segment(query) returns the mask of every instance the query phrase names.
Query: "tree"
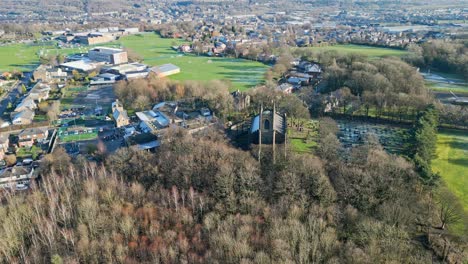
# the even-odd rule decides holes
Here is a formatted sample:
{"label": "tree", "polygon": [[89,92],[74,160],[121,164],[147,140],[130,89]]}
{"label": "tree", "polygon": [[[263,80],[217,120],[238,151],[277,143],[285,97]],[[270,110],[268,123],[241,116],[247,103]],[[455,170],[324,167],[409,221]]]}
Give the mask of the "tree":
{"label": "tree", "polygon": [[60,53],[57,57],[57,60],[58,64],[62,64],[64,63],[66,59],[65,55],[61,54]]}
{"label": "tree", "polygon": [[39,111],[46,113],[48,111],[49,107],[49,103],[46,101],[40,101],[42,102],[38,103],[38,107]]}
{"label": "tree", "polygon": [[438,178],[438,176],[432,172],[431,165],[431,161],[435,158],[437,138],[437,131],[439,115],[437,110],[434,105],[429,105],[425,110],[420,113],[412,131],[410,148],[409,152],[415,163],[417,169],[425,183],[430,184],[434,184]]}
{"label": "tree", "polygon": [[335,135],[331,133],[330,133],[325,136],[321,136],[319,140],[318,145],[317,154],[322,158],[331,162],[337,161],[339,159],[339,155],[341,147],[341,144]]}
{"label": "tree", "polygon": [[16,164],[17,160],[15,155],[7,155],[6,154],[5,159],[7,166],[14,166],[12,165]]}
{"label": "tree", "polygon": [[325,117],[319,119],[319,130],[318,132],[321,138],[325,137],[329,134],[336,135],[338,132],[339,131],[337,123],[331,118],[327,117]]}
{"label": "tree", "polygon": [[436,197],[436,203],[438,207],[438,214],[437,214],[441,224],[439,229],[445,229],[447,225],[455,224],[462,220],[462,216],[464,216],[463,207],[458,198],[446,187],[441,187],[441,189],[437,192]]}
{"label": "tree", "polygon": [[340,103],[343,107],[343,114],[346,114],[346,108],[349,103],[353,101],[356,97],[352,94],[350,89],[348,87],[344,87],[338,90],[337,91],[337,95]]}
{"label": "tree", "polygon": [[48,108],[47,113],[48,120],[51,122],[55,121],[60,113],[60,101],[58,100],[54,100],[56,101],[52,101]]}
{"label": "tree", "polygon": [[72,74],[74,82],[75,81],[80,81],[82,78],[81,74],[76,70],[72,70]]}

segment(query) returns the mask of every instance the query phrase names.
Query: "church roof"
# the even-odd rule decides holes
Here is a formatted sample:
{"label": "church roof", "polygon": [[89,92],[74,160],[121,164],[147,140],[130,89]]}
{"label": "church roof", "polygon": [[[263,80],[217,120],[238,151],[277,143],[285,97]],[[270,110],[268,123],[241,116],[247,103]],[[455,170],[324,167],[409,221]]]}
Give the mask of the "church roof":
{"label": "church roof", "polygon": [[[274,126],[274,130],[280,133],[285,133],[286,127],[286,123],[285,118],[284,116],[279,114],[280,113],[274,113],[274,120],[273,124]],[[251,126],[251,131],[249,132],[253,133],[259,130],[259,125],[260,115],[258,115],[253,118]],[[267,110],[263,111],[263,115],[271,115],[273,111]]]}

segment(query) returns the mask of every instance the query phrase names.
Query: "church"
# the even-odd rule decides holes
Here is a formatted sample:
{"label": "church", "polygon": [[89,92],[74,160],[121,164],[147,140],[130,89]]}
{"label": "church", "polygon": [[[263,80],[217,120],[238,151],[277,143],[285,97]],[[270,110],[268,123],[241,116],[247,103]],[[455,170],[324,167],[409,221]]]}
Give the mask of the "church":
{"label": "church", "polygon": [[287,129],[286,114],[280,114],[273,110],[267,110],[263,111],[252,119],[250,131],[250,142],[253,144],[257,144],[261,141],[262,144],[273,144],[274,141],[276,145],[277,144],[281,144],[285,142],[286,133]]}

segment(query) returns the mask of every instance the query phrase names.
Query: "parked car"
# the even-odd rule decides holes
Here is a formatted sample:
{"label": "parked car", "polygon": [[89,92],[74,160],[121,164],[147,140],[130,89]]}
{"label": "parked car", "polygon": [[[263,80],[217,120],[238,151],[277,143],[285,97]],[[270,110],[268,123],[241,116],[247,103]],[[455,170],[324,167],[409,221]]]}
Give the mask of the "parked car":
{"label": "parked car", "polygon": [[205,117],[209,116],[211,115],[211,111],[207,108],[201,108],[200,111],[201,115]]}
{"label": "parked car", "polygon": [[24,164],[22,165],[28,165],[32,164],[33,160],[34,159],[28,158],[24,159],[23,159],[22,163]]}
{"label": "parked car", "polygon": [[10,123],[12,122],[7,121],[3,122],[0,126],[0,128],[3,128],[8,127],[12,124]]}

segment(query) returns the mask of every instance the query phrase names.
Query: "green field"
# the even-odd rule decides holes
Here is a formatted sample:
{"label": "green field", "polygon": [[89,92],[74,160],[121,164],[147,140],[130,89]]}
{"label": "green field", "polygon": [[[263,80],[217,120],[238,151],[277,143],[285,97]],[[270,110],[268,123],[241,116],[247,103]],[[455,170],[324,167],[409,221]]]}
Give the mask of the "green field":
{"label": "green field", "polygon": [[426,81],[426,87],[434,91],[445,92],[451,91],[455,93],[460,93],[467,94],[468,92],[468,85],[459,85],[443,84]]}
{"label": "green field", "polygon": [[447,92],[450,91],[458,93],[468,93],[468,83],[463,79],[461,75],[457,74],[451,74],[439,72],[433,72],[429,73],[423,72],[421,73],[424,78],[426,82],[426,86],[435,91],[443,91]]}
{"label": "green field", "polygon": [[76,134],[64,136],[60,136],[60,142],[72,142],[76,141],[89,140],[97,138],[98,134],[95,132],[91,133],[89,133],[74,135]]}
{"label": "green field", "polygon": [[25,71],[30,71],[34,69],[39,63],[39,57],[48,55],[53,54],[67,54],[76,53],[81,51],[85,51],[85,49],[73,48],[63,48],[63,49],[56,47],[50,43],[43,44],[12,44],[8,45],[0,46],[0,71],[10,71],[14,70]]}
{"label": "green field", "polygon": [[240,59],[213,57],[199,56],[188,54],[180,54],[170,47],[184,42],[180,40],[170,39],[165,39],[153,33],[142,34],[125,37],[120,40],[121,45],[134,51],[144,58],[144,63],[151,65],[159,65],[167,63],[171,63],[176,65],[181,68],[181,73],[169,77],[175,80],[229,80],[233,85],[235,89],[244,90],[263,82],[264,74],[268,67],[262,63]]}
{"label": "green field", "polygon": [[[180,54],[170,47],[184,42],[176,39],[165,39],[154,33],[144,33],[125,37],[113,43],[105,44],[107,46],[125,47],[130,49],[137,53],[144,59],[144,63],[151,65],[159,65],[169,63],[175,64],[181,68],[182,72],[169,78],[176,80],[227,80],[232,82],[234,89],[244,90],[263,82],[265,72],[269,67],[261,63],[247,60],[215,57],[197,56],[189,54]],[[78,48],[65,48],[61,49],[49,44],[37,46],[26,44],[16,44],[0,46],[0,71],[10,71],[14,69],[24,71],[32,70],[39,62],[39,56],[51,54],[68,54],[87,51],[84,47]]]}
{"label": "green field", "polygon": [[[447,186],[460,200],[466,212],[468,213],[468,133],[464,131],[453,131],[445,130],[438,133],[437,152],[437,157],[432,163],[433,171],[441,175],[443,181]],[[454,228],[457,230],[462,228],[462,226]]]}
{"label": "green field", "polygon": [[318,122],[313,120],[299,119],[295,119],[291,118],[289,122],[290,122],[291,126],[288,130],[288,140],[290,144],[293,151],[297,153],[313,153],[313,152],[317,146],[317,136]]}
{"label": "green field", "polygon": [[335,51],[339,53],[347,53],[345,54],[354,53],[368,56],[371,58],[376,58],[390,56],[395,56],[400,57],[405,55],[409,52],[405,50],[387,48],[375,47],[371,46],[359,45],[348,44],[346,45],[342,45],[322,46],[302,48],[300,49],[310,49],[314,51]]}

